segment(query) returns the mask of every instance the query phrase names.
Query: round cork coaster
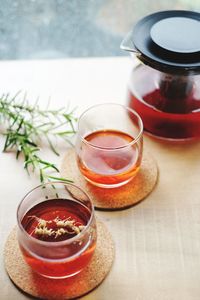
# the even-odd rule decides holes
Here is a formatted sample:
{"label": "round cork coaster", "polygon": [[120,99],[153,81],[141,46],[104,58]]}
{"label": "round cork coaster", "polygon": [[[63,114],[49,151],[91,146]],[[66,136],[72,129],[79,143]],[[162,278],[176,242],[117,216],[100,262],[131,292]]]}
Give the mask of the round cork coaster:
{"label": "round cork coaster", "polygon": [[41,276],[33,272],[29,266],[25,263],[18,245],[16,230],[16,227],[12,230],[5,245],[4,256],[5,267],[9,276],[15,285],[24,292],[40,299],[55,299],[60,300],[77,298],[88,293],[98,286],[105,278],[110,271],[114,258],[114,244],[110,233],[105,225],[101,222],[97,220],[97,232],[98,236],[96,249],[91,261],[85,269],[76,276],[66,279],[49,279]]}
{"label": "round cork coaster", "polygon": [[156,184],[158,176],[158,170],[157,165],[155,161],[149,153],[144,152],[141,166],[139,171],[135,177],[128,183],[120,187],[114,188],[102,188],[95,186],[90,183],[83,177],[78,168],[74,149],[70,147],[65,155],[61,165],[61,176],[70,179],[77,185],[83,189],[90,197],[95,207],[100,210],[117,210],[127,208],[132,206],[144,199],[152,191]]}

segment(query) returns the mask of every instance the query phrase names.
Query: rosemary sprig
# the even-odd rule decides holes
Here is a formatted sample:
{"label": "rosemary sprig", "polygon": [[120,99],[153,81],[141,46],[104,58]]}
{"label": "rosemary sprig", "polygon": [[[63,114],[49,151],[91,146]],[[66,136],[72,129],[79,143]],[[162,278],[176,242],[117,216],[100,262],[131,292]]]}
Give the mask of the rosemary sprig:
{"label": "rosemary sprig", "polygon": [[49,221],[39,218],[35,216],[29,216],[29,218],[32,218],[37,220],[38,222],[37,226],[35,228],[32,233],[38,236],[38,238],[42,239],[54,236],[54,239],[58,239],[57,238],[66,234],[69,235],[77,235],[82,232],[82,230],[86,227],[80,223],[69,217],[63,220],[57,217],[53,220],[49,220]]}
{"label": "rosemary sprig", "polygon": [[17,93],[13,98],[8,94],[0,96],[0,124],[2,124],[4,128],[5,142],[3,150],[5,152],[11,150],[16,150],[16,159],[22,156],[24,160],[24,167],[28,173],[37,170],[39,171],[40,181],[43,183],[47,181],[56,180],[71,181],[64,178],[49,175],[49,172],[54,171],[59,172],[58,168],[54,164],[42,159],[39,155],[41,140],[46,140],[48,145],[53,152],[57,155],[59,154],[51,139],[61,138],[70,143],[69,137],[75,133],[74,125],[76,121],[73,110],[68,112],[65,108],[50,110],[49,108],[43,109],[40,108],[37,102],[33,105],[30,105],[26,99],[26,94],[21,101],[17,101],[18,95]]}

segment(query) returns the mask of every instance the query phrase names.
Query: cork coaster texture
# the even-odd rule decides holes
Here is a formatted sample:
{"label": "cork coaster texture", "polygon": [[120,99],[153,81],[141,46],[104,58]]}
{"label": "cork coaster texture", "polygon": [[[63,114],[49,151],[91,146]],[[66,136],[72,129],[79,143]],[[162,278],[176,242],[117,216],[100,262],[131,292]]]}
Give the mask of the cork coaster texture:
{"label": "cork coaster texture", "polygon": [[144,152],[141,166],[139,171],[137,174],[130,182],[123,186],[115,188],[102,188],[95,186],[90,183],[83,177],[78,168],[74,149],[69,148],[67,151],[63,159],[61,166],[61,176],[70,179],[77,185],[83,189],[90,197],[93,202],[94,206],[98,209],[103,210],[117,210],[127,208],[132,206],[144,199],[152,191],[156,184],[158,176],[158,172],[157,165],[155,161],[149,153]]}
{"label": "cork coaster texture", "polygon": [[9,276],[16,286],[22,290],[22,291],[40,299],[58,299],[56,300],[73,299],[82,296],[88,293],[98,286],[105,278],[110,271],[114,258],[114,246],[111,235],[106,226],[101,222],[97,220],[97,232],[98,236],[96,249],[91,261],[85,269],[76,276],[66,279],[49,279],[32,272],[31,268],[25,263],[18,245],[16,227],[12,230],[5,245],[4,256],[5,267]]}

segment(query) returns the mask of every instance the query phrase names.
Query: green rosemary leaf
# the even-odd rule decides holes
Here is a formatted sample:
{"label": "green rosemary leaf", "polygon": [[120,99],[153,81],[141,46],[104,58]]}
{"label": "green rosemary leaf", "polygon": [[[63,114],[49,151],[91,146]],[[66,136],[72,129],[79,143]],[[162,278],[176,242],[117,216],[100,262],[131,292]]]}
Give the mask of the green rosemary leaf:
{"label": "green rosemary leaf", "polygon": [[39,124],[37,127],[37,129],[48,126],[52,126],[55,124],[52,122],[46,122],[48,123]]}
{"label": "green rosemary leaf", "polygon": [[68,131],[57,132],[55,133],[59,136],[63,136],[68,135],[70,134],[70,135],[75,133],[76,132],[72,130],[68,130]]}
{"label": "green rosemary leaf", "polygon": [[[6,137],[3,149],[4,152],[11,150],[16,150],[16,160],[21,156],[24,158],[24,167],[29,174],[29,169],[33,171],[38,168],[41,183],[43,183],[47,180],[52,179],[60,180],[63,178],[50,176],[46,172],[54,170],[54,171],[59,172],[58,168],[53,164],[40,158],[39,153],[40,149],[38,142],[43,140],[45,138],[48,142],[50,148],[57,156],[59,153],[52,142],[52,138],[61,138],[70,143],[68,137],[75,133],[74,124],[77,120],[72,112],[68,112],[65,108],[61,108],[54,110],[49,110],[49,102],[46,109],[41,109],[38,104],[38,99],[34,105],[30,105],[27,100],[27,95],[25,94],[21,100],[18,100],[19,92],[12,97],[8,94],[3,94],[0,98],[0,119],[6,129],[3,135]],[[62,132],[61,127],[70,128],[63,131]]]}
{"label": "green rosemary leaf", "polygon": [[53,169],[58,172],[59,172],[59,170],[54,164],[44,161],[40,159],[39,158],[39,162],[43,165],[47,166]]}
{"label": "green rosemary leaf", "polygon": [[[24,139],[24,142],[32,146],[37,147],[37,144],[33,142],[28,139]],[[22,136],[23,136],[23,135],[22,134]]]}
{"label": "green rosemary leaf", "polygon": [[53,144],[48,136],[48,134],[46,137],[50,147],[53,152],[58,156],[59,156],[59,154],[55,148]]}
{"label": "green rosemary leaf", "polygon": [[44,178],[42,170],[40,168],[40,180],[43,184],[44,181]]}
{"label": "green rosemary leaf", "polygon": [[16,128],[17,133],[18,131],[19,133],[22,126],[24,121],[22,117],[21,119],[17,129]]}
{"label": "green rosemary leaf", "polygon": [[3,152],[5,152],[7,148],[7,145],[9,140],[9,136],[10,135],[6,134],[6,139],[4,145]]}
{"label": "green rosemary leaf", "polygon": [[36,152],[40,150],[40,148],[36,147],[31,149],[30,150],[31,154],[32,153]]}
{"label": "green rosemary leaf", "polygon": [[17,150],[16,155],[16,159],[18,159],[21,152],[20,150]]}
{"label": "green rosemary leaf", "polygon": [[69,183],[73,183],[73,181],[65,178],[61,177],[52,176],[48,175],[48,178],[59,181],[61,181]]}

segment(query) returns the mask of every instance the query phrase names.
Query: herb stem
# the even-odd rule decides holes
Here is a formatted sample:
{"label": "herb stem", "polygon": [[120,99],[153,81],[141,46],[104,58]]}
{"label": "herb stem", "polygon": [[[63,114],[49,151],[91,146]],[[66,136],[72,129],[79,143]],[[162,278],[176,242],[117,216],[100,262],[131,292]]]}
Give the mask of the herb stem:
{"label": "herb stem", "polygon": [[70,182],[70,180],[49,175],[49,172],[53,171],[60,172],[56,165],[40,158],[39,151],[40,153],[40,147],[39,145],[42,140],[46,140],[47,144],[54,154],[59,155],[59,154],[52,140],[56,138],[61,138],[70,143],[69,137],[75,133],[74,125],[77,119],[74,116],[73,111],[68,112],[65,108],[60,108],[55,110],[51,110],[47,107],[46,109],[41,109],[38,104],[38,98],[34,105],[30,105],[26,99],[26,93],[21,101],[18,101],[19,92],[12,98],[9,94],[5,94],[0,97],[0,124],[2,124],[4,128],[5,144],[4,142],[3,152],[6,152],[10,150],[16,151],[16,159],[22,156],[24,160],[24,167],[28,173],[37,169],[39,172],[40,181],[44,183],[53,179]]}

